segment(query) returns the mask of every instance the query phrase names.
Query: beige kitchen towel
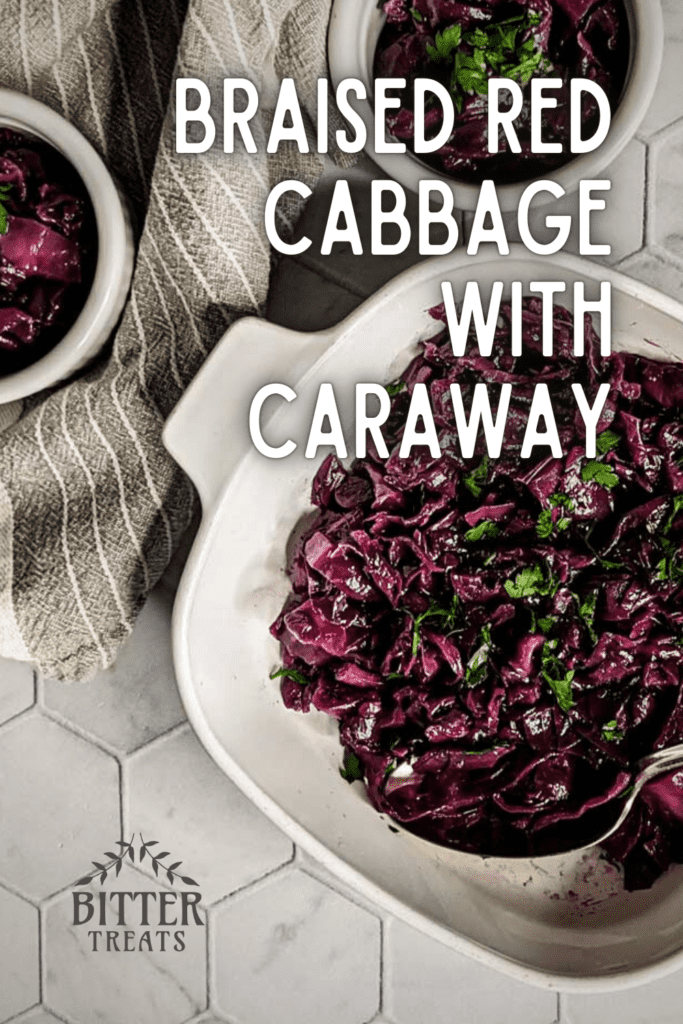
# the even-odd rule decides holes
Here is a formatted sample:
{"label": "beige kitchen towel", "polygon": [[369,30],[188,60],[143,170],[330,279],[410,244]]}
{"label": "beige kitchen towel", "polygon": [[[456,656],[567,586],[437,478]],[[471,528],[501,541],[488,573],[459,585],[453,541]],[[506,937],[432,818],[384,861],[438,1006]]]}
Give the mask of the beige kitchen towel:
{"label": "beige kitchen towel", "polygon": [[[314,100],[316,79],[325,74],[325,40],[330,0],[176,0],[8,0],[3,6],[4,44],[0,49],[0,83],[42,100],[74,123],[97,148],[130,200],[137,220],[137,254],[132,290],[112,345],[98,364],[62,388],[26,401],[20,418],[0,434],[0,656],[36,661],[43,672],[58,678],[83,679],[112,664],[149,591],[161,576],[191,519],[196,499],[193,488],[161,445],[162,424],[214,344],[237,315],[261,313],[267,292],[271,257],[262,221],[266,195],[278,180],[293,178],[312,183],[321,169],[320,158],[291,148],[266,157],[264,134],[279,78],[294,77],[303,102]],[[258,88],[264,108],[255,132],[258,154],[225,155],[219,131],[214,149],[204,155],[176,155],[173,111],[174,81],[177,76],[201,78],[219,98],[224,77],[248,77]],[[283,222],[294,222],[297,208],[284,209]]]}

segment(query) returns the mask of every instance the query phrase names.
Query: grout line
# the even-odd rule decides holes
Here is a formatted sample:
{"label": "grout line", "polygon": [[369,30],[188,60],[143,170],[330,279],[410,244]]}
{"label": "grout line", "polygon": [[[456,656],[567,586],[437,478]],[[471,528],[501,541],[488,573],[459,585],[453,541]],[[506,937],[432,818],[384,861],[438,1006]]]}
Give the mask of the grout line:
{"label": "grout line", "polygon": [[[207,925],[206,944],[206,973],[208,1005],[209,1009],[213,1009],[218,1000],[216,980],[216,972],[214,971],[215,949],[214,926],[214,919],[215,908],[210,908],[206,914]],[[211,924],[209,927],[209,919],[211,919]]]}
{"label": "grout line", "polygon": [[27,707],[5,719],[0,724],[0,734],[4,733],[5,730],[9,731],[9,727],[14,727],[20,718],[35,718],[40,714],[39,710],[34,703]]}
{"label": "grout line", "polygon": [[648,144],[653,143],[658,143],[671,135],[676,134],[678,129],[683,122],[683,115],[677,117],[672,121],[664,125],[648,135],[642,135],[642,141],[647,141]]}
{"label": "grout line", "polygon": [[124,779],[124,773],[123,762],[117,759],[118,773],[119,805],[119,822],[120,840],[124,842],[124,788],[125,784]]}
{"label": "grout line", "polygon": [[557,995],[557,1024],[561,1024],[563,1017],[562,1009],[562,1005],[564,993],[558,992]]}
{"label": "grout line", "polygon": [[651,174],[651,152],[649,144],[645,143],[645,150],[644,172],[643,193],[643,211],[642,240],[641,249],[645,247],[648,243],[650,232],[651,217],[650,212]]}
{"label": "grout line", "polygon": [[0,877],[0,887],[20,899],[32,906],[38,909],[43,898],[36,896],[31,896],[9,881],[5,877]]}
{"label": "grout line", "polygon": [[7,1018],[3,1018],[2,1024],[22,1024],[22,1022],[27,1016],[29,1014],[42,1009],[41,1003],[36,1003]]}
{"label": "grout line", "polygon": [[379,982],[378,1005],[378,1015],[382,1016],[384,1014],[385,988],[384,968],[385,954],[385,923],[380,917],[379,926],[379,935],[380,939],[379,950]]}
{"label": "grout line", "polygon": [[188,719],[183,710],[183,718],[166,729],[150,738],[142,741],[140,744],[125,752],[125,756],[129,757],[137,754],[159,740],[163,739],[184,726],[190,724]]}
{"label": "grout line", "polygon": [[340,878],[330,869],[320,864],[312,855],[308,854],[308,861],[301,858],[294,864],[298,869],[335,892],[344,899],[381,921],[392,916],[390,912],[386,911],[372,900],[362,895],[354,886]]}
{"label": "grout line", "polygon": [[44,952],[46,948],[45,935],[44,936],[45,927],[44,914],[42,910],[38,907],[38,962],[39,984],[39,1000],[42,1005],[45,994],[45,988],[44,975],[46,970]]}
{"label": "grout line", "polygon": [[281,873],[285,874],[290,873],[293,868],[298,868],[294,860],[294,853],[286,861],[282,862],[257,878],[229,892],[211,904],[211,908],[216,910],[221,908],[234,898],[240,896],[252,888],[257,888],[260,884],[268,881],[273,877]]}
{"label": "grout line", "polygon": [[35,669],[35,680],[34,684],[35,690],[35,699],[36,705],[43,707],[45,703],[45,682],[42,673]]}
{"label": "grout line", "polygon": [[672,251],[665,248],[653,240],[648,247],[648,251],[657,257],[661,264],[667,265],[673,269],[683,271],[683,258]]}
{"label": "grout line", "polygon": [[86,742],[98,749],[107,756],[118,760],[120,751],[78,724],[69,719],[54,709],[46,706],[40,706],[38,712],[41,717],[51,721]]}
{"label": "grout line", "polygon": [[62,1024],[79,1024],[79,1022],[75,1021],[71,1018],[64,1015],[63,1011],[57,1011],[48,1003],[44,1003],[41,1008],[56,1018]]}
{"label": "grout line", "polygon": [[170,738],[185,731],[189,732],[193,732],[192,728],[186,717],[182,721],[170,727],[169,729],[147,741],[124,755],[127,762],[137,758],[144,752],[154,748],[161,743]]}
{"label": "grout line", "polygon": [[206,1010],[210,1009],[212,1004],[211,995],[211,977],[212,973],[210,956],[211,942],[211,934],[213,930],[213,920],[210,921],[210,916],[207,908],[205,912],[205,959],[206,967],[205,980]]}

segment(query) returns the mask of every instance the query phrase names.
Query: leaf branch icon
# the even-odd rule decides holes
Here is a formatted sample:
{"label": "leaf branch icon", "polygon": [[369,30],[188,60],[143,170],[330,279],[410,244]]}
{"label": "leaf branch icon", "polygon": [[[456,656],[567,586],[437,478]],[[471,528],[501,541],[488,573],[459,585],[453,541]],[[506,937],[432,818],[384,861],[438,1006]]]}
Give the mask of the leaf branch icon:
{"label": "leaf branch icon", "polygon": [[78,880],[75,884],[80,886],[91,883],[95,878],[99,876],[99,883],[103,884],[111,870],[115,869],[115,875],[119,876],[125,857],[128,856],[131,862],[134,862],[135,856],[133,845],[133,840],[135,835],[134,833],[129,842],[119,840],[114,844],[121,848],[119,852],[105,851],[104,856],[107,860],[106,863],[92,861],[96,871]]}
{"label": "leaf branch icon", "polygon": [[178,874],[177,869],[181,866],[182,860],[169,865],[164,865],[162,862],[163,858],[170,856],[169,851],[163,851],[156,854],[149,848],[159,844],[158,841],[146,841],[140,834],[141,845],[138,854],[138,862],[142,863],[146,856],[149,856],[155,876],[159,876],[159,870],[165,871],[168,880],[172,885],[177,875],[185,885],[199,886],[197,882],[189,876],[185,876]]}

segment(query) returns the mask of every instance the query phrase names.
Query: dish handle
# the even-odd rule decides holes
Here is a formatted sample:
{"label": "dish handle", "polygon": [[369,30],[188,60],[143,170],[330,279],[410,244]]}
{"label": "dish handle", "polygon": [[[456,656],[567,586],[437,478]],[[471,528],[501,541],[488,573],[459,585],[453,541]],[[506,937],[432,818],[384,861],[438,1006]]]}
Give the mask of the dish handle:
{"label": "dish handle", "polygon": [[249,408],[255,394],[263,384],[277,382],[294,386],[328,347],[334,335],[329,331],[305,334],[290,330],[256,317],[245,317],[235,322],[220,340],[199,371],[166,422],[162,436],[165,447],[193,482],[198,490],[204,513],[214,506],[240,461],[252,448],[248,425]]}

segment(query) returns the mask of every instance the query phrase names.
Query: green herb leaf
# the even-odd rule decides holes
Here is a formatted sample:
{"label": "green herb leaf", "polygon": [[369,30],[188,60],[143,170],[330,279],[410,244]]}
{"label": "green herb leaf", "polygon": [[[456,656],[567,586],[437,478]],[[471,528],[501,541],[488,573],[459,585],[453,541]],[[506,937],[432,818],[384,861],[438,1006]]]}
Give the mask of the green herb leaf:
{"label": "green herb leaf", "polygon": [[458,598],[457,594],[453,594],[450,606],[446,607],[440,605],[436,602],[432,602],[428,609],[416,616],[412,616],[412,613],[408,612],[413,618],[412,653],[414,657],[417,654],[421,640],[421,625],[426,619],[436,617],[441,619],[441,626],[444,632],[450,632],[454,627],[458,604]]}
{"label": "green herb leaf", "polygon": [[488,659],[492,644],[490,626],[483,626],[481,633],[481,644],[469,660],[466,667],[465,678],[465,682],[468,687],[472,688],[480,684],[485,679],[488,669]]}
{"label": "green herb leaf", "polygon": [[602,729],[602,737],[609,742],[620,742],[624,737],[624,732],[618,728],[618,724],[616,720],[612,720],[604,725]]}
{"label": "green herb leaf", "polygon": [[537,594],[546,595],[550,593],[551,585],[545,578],[543,570],[539,564],[529,568],[523,569],[514,580],[507,580],[504,584],[506,592],[510,598],[517,599],[532,596]]}
{"label": "green herb leaf", "polygon": [[567,496],[559,493],[553,495],[548,499],[550,508],[542,510],[539,516],[536,527],[536,533],[540,539],[549,539],[556,530],[558,534],[565,531],[570,527],[572,520],[567,516],[561,516],[555,522],[553,519],[553,509],[563,508],[567,511],[573,511],[575,506],[573,501]]}
{"label": "green herb leaf", "polygon": [[493,521],[487,520],[482,520],[478,525],[467,531],[464,536],[465,541],[470,542],[477,542],[486,538],[494,538],[498,536],[500,532],[498,527]]}
{"label": "green herb leaf", "polygon": [[558,621],[556,616],[550,616],[539,619],[537,624],[542,633],[546,635],[549,633],[555,623]]}
{"label": "green herb leaf", "polygon": [[575,594],[574,596],[577,603],[580,616],[584,622],[588,630],[591,640],[594,645],[598,643],[598,637],[594,627],[594,622],[598,596],[598,591],[596,590],[589,595],[583,602]]}
{"label": "green herb leaf", "polygon": [[[426,51],[429,58],[435,63],[453,62],[450,84],[456,107],[461,111],[466,93],[487,94],[490,74],[517,79],[525,85],[535,71],[546,73],[553,71],[553,66],[542,51],[539,38],[531,30],[541,22],[537,12],[528,12],[497,23],[490,22],[462,35],[460,25],[452,25],[435,36],[434,45],[427,44]],[[472,48],[472,54],[460,47],[464,45]]]}
{"label": "green herb leaf", "polygon": [[540,539],[546,539],[550,538],[553,532],[553,526],[552,509],[545,509],[540,513],[536,527],[536,533]]}
{"label": "green herb leaf", "polygon": [[596,437],[596,448],[599,455],[604,455],[618,446],[621,440],[618,434],[610,430],[607,430]]}
{"label": "green herb leaf", "polygon": [[438,63],[447,60],[460,44],[462,35],[462,29],[460,25],[455,24],[449,26],[441,32],[436,34],[434,42],[434,47],[428,44],[426,48],[428,55],[432,61]]}
{"label": "green herb leaf", "polygon": [[423,17],[417,9],[413,7],[414,8],[410,8],[410,13],[414,20],[419,23],[423,22]]}
{"label": "green herb leaf", "polygon": [[566,713],[571,709],[576,706],[572,696],[572,683],[575,673],[573,670],[566,673],[564,677],[560,679],[553,678],[543,672],[544,677],[555,695],[560,709]]}
{"label": "green herb leaf", "polygon": [[400,380],[390,384],[386,386],[385,390],[390,398],[400,393],[406,389],[407,385],[405,381]]}
{"label": "green herb leaf", "polygon": [[619,483],[619,478],[609,466],[602,462],[591,460],[582,469],[581,475],[584,482],[594,482],[608,489],[614,488]]}
{"label": "green herb leaf", "polygon": [[487,482],[488,475],[489,461],[489,456],[484,456],[480,465],[464,478],[463,482],[474,497],[479,498],[482,493],[484,484]]}
{"label": "green herb leaf", "polygon": [[12,187],[12,183],[7,183],[0,186],[0,234],[5,235],[8,230],[8,212],[5,205]]}
{"label": "green herb leaf", "polygon": [[678,564],[681,552],[680,548],[672,541],[665,538],[661,541],[664,557],[657,565],[657,578],[662,582],[670,582],[677,583],[683,580],[683,568]]}
{"label": "green herb leaf", "polygon": [[662,528],[662,532],[665,536],[669,533],[677,516],[683,509],[683,495],[677,495],[673,497],[673,508],[669,517]]}
{"label": "green herb leaf", "polygon": [[473,31],[468,33],[465,37],[466,41],[474,48],[485,49],[489,46],[489,38],[487,33],[480,28],[478,28]]}
{"label": "green herb leaf", "polygon": [[307,686],[309,682],[303,674],[297,670],[290,668],[281,668],[270,675],[269,679],[275,679],[281,677],[285,677],[289,678],[303,686]]}
{"label": "green herb leaf", "polygon": [[559,493],[555,493],[548,499],[550,505],[554,508],[563,508],[570,512],[575,509],[575,504],[573,500],[565,494]]}
{"label": "green herb leaf", "polygon": [[363,768],[357,756],[353,751],[345,751],[343,767],[340,767],[339,770],[341,777],[350,783],[363,779]]}
{"label": "green herb leaf", "polygon": [[566,713],[575,706],[572,690],[572,683],[575,676],[575,670],[568,670],[564,664],[554,653],[558,646],[559,640],[555,639],[547,641],[544,645],[542,653],[542,675],[555,695],[559,707]]}

